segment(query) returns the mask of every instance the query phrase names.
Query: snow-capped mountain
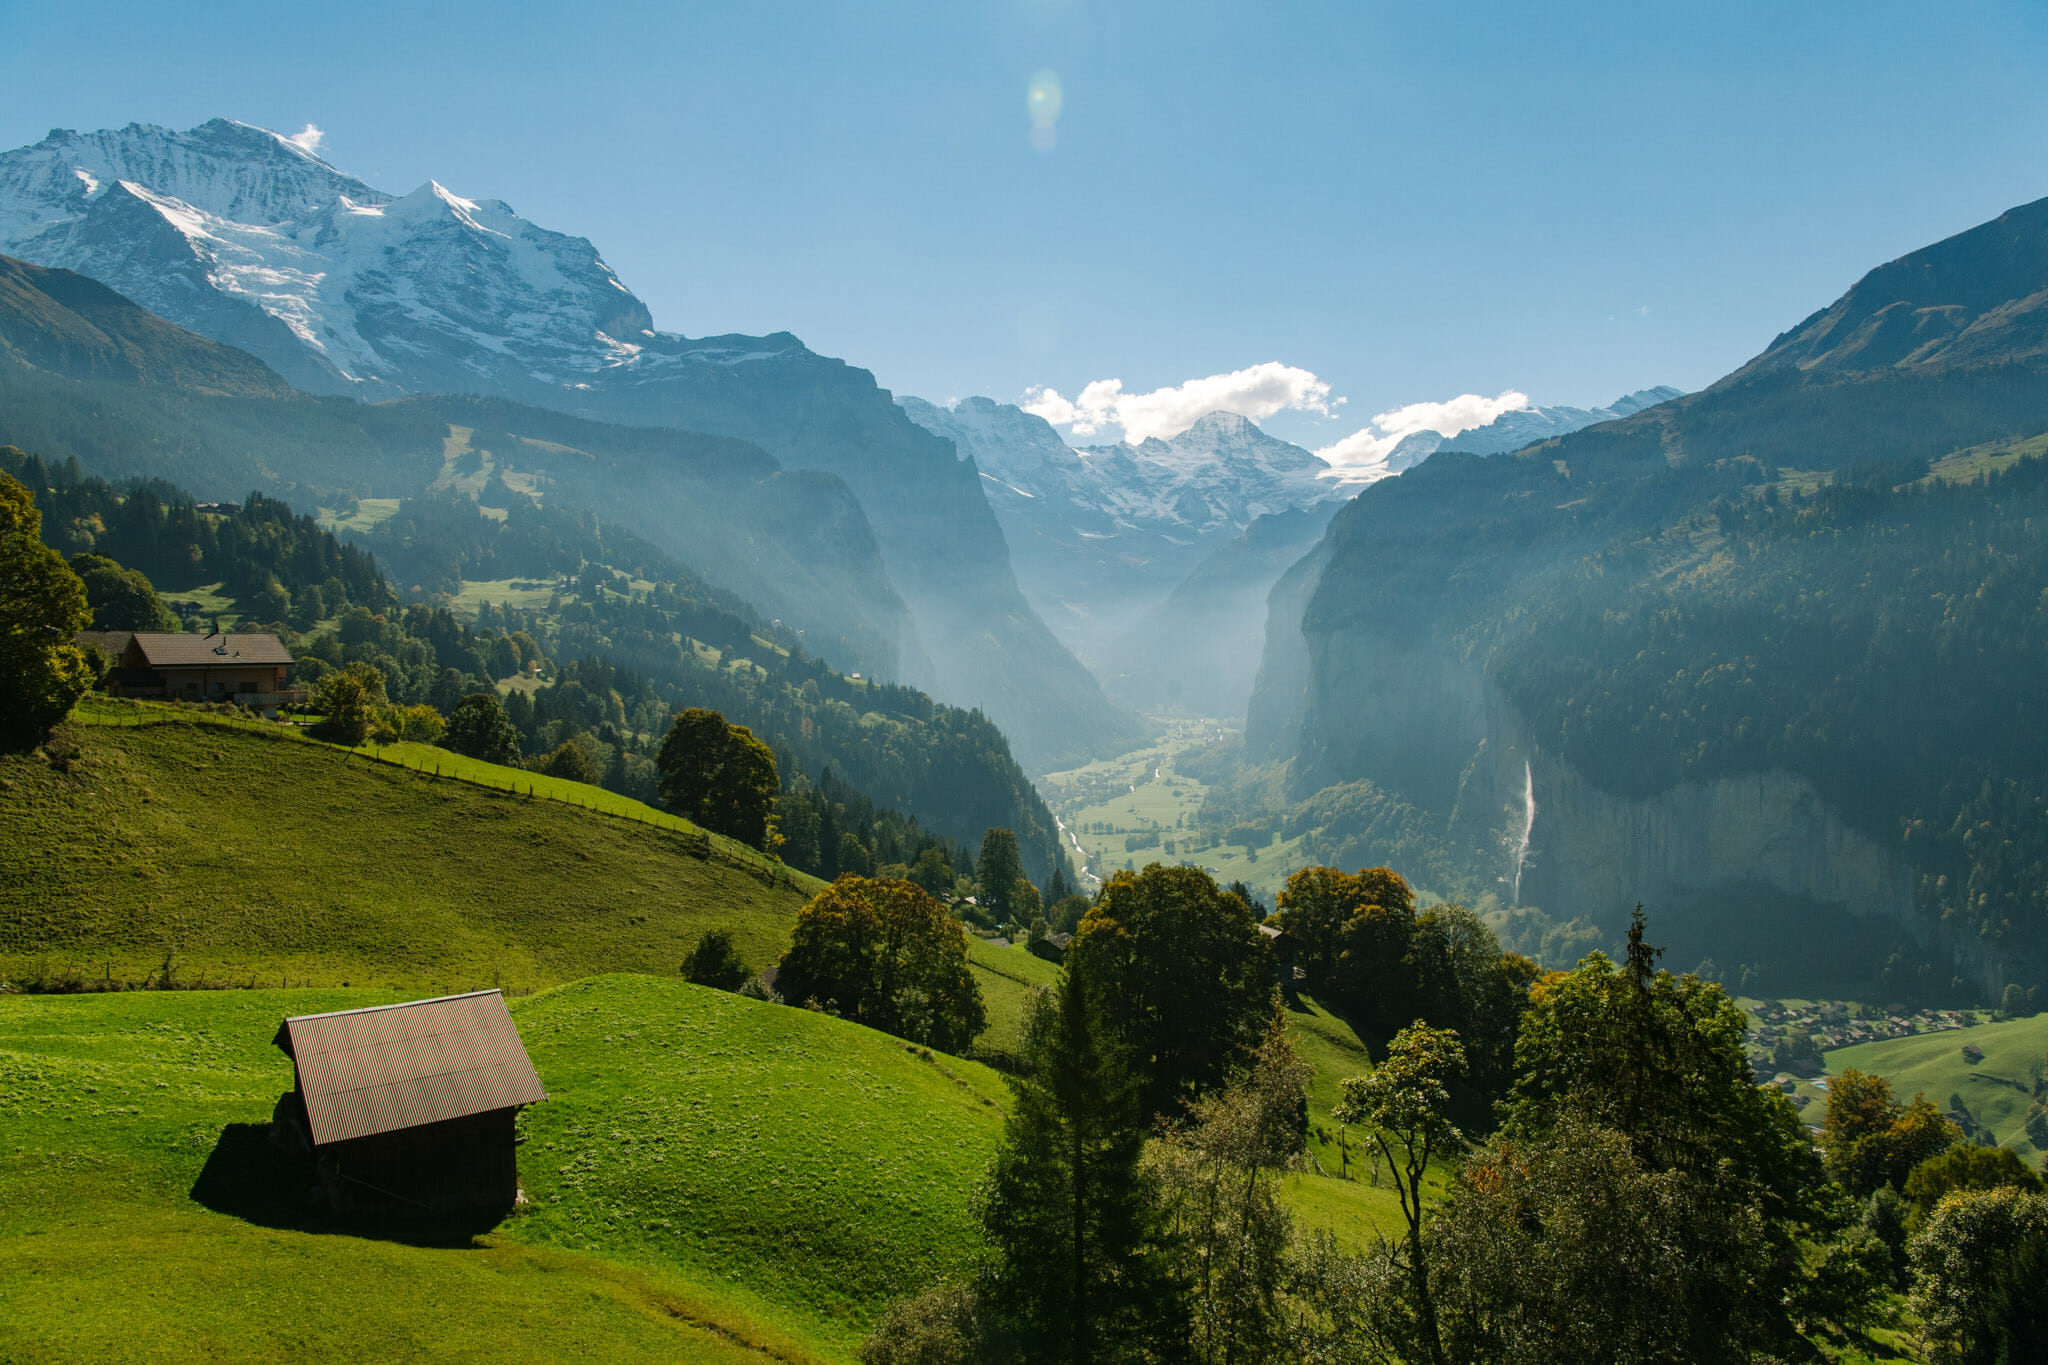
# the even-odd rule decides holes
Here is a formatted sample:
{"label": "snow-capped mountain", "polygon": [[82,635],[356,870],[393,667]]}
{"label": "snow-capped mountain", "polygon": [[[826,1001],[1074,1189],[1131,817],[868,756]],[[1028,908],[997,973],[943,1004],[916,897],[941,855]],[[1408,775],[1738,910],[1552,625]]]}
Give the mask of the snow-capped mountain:
{"label": "snow-capped mountain", "polygon": [[1140,614],[1158,602],[1218,544],[1239,535],[1255,519],[1345,497],[1357,489],[1331,480],[1327,462],[1231,413],[1211,413],[1171,439],[1151,438],[1140,444],[1071,449],[1043,418],[980,396],[945,407],[907,396],[898,401],[917,424],[952,441],[963,458],[971,459],[1011,546],[1013,565],[1027,597],[1070,648],[1092,663],[1114,656],[1117,641]]}
{"label": "snow-capped mountain", "polygon": [[[454,393],[504,398],[610,422],[736,437],[763,447],[790,469],[822,471],[844,480],[871,522],[892,585],[910,611],[894,675],[959,704],[980,706],[1001,724],[1027,763],[1063,761],[1140,732],[1037,619],[1017,587],[1003,536],[971,467],[901,412],[867,372],[809,351],[795,336],[689,338],[655,330],[650,314],[586,240],[542,229],[497,200],[467,198],[431,182],[402,197],[368,186],[277,133],[218,119],[183,133],[144,125],[87,134],[57,130],[35,145],[0,154],[0,253],[89,276],[185,328],[251,352],[301,389],[377,400],[403,394]],[[691,563],[694,546],[676,541],[662,547]]]}
{"label": "snow-capped mountain", "polygon": [[432,182],[401,198],[376,190],[272,132],[216,119],[184,133],[140,125],[84,135],[57,129],[36,145],[0,155],[0,252],[92,276],[163,316],[249,350],[305,389],[378,398],[409,392],[508,390],[587,383],[592,374],[629,360],[653,337],[651,316],[584,240],[538,228],[498,201],[465,199]]}
{"label": "snow-capped mountain", "polygon": [[1655,386],[1626,395],[1603,407],[1586,409],[1563,405],[1536,406],[1505,412],[1489,424],[1446,437],[1435,431],[1416,432],[1406,437],[1388,453],[1386,467],[1389,474],[1403,473],[1441,448],[1483,455],[1507,453],[1602,422],[1614,420],[1681,396],[1684,391],[1668,386]]}
{"label": "snow-capped mountain", "polygon": [[[1413,432],[1391,448],[1382,464],[1354,471],[1348,480],[1334,477],[1330,463],[1230,412],[1211,413],[1173,438],[1073,449],[1044,418],[980,396],[941,406],[911,396],[897,400],[917,424],[952,441],[963,458],[971,459],[1011,546],[1013,566],[1028,599],[1069,648],[1089,663],[1112,691],[1142,706],[1182,701],[1205,706],[1248,689],[1248,679],[1216,680],[1229,670],[1208,667],[1214,686],[1192,687],[1139,657],[1174,635],[1209,637],[1210,654],[1256,656],[1264,621],[1257,605],[1286,564],[1279,528],[1320,524],[1332,502],[1348,499],[1367,483],[1404,472],[1443,447],[1481,454],[1503,453],[1679,397],[1680,390],[1664,387],[1640,390],[1606,407],[1531,406],[1448,438],[1436,431]],[[1270,532],[1228,552],[1248,528],[1261,524]],[[1213,556],[1230,571],[1202,568]]]}
{"label": "snow-capped mountain", "polygon": [[1226,526],[1238,532],[1255,517],[1320,501],[1340,494],[1327,462],[1300,447],[1268,435],[1247,418],[1228,412],[1210,413],[1171,439],[1151,438],[1137,445],[1116,444],[1074,449],[1042,418],[980,396],[944,408],[913,396],[897,400],[918,424],[953,441],[963,457],[974,458],[992,501],[1064,500],[1084,519],[1097,512],[1110,527],[1152,527],[1182,537],[1205,535]]}

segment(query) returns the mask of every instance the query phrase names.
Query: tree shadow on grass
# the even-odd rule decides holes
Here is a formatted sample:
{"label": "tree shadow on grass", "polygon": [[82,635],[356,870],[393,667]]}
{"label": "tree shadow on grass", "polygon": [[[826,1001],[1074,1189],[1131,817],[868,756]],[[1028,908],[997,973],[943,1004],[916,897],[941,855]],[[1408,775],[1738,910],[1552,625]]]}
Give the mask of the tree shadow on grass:
{"label": "tree shadow on grass", "polygon": [[233,1123],[226,1125],[190,1191],[191,1199],[210,1210],[260,1226],[318,1234],[354,1236],[427,1247],[468,1248],[479,1245],[477,1238],[501,1224],[509,1209],[433,1210],[399,1207],[334,1212],[319,1194],[319,1183],[312,1157],[282,1152],[269,1141],[269,1124]]}

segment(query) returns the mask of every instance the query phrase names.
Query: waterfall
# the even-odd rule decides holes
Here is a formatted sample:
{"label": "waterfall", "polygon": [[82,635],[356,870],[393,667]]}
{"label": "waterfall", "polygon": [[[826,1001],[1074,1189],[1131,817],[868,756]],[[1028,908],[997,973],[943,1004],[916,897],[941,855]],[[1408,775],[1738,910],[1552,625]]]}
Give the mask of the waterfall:
{"label": "waterfall", "polygon": [[1530,846],[1536,809],[1533,790],[1533,767],[1525,760],[1524,812],[1521,833],[1515,850],[1512,886],[1512,904],[1519,907],[1520,885]]}

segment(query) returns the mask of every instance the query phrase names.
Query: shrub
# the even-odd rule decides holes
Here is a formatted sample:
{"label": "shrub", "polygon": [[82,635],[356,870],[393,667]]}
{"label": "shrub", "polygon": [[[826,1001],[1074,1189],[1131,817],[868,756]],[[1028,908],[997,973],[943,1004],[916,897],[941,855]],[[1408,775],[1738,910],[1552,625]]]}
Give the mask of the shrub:
{"label": "shrub", "polygon": [[728,931],[714,928],[702,935],[682,964],[682,976],[691,983],[728,991],[739,991],[755,977],[752,969],[742,960]]}

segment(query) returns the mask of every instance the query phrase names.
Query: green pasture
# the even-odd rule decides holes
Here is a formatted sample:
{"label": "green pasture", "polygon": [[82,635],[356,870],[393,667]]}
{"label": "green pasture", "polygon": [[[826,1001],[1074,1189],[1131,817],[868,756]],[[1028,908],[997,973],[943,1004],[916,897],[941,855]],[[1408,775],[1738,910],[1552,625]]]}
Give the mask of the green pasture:
{"label": "green pasture", "polygon": [[[2034,1066],[2048,1056],[2048,1015],[1858,1044],[1822,1054],[1830,1077],[1851,1068],[1885,1077],[1901,1101],[1920,1093],[1945,1110],[1952,1096],[1960,1096],[1972,1117],[1991,1132],[1999,1146],[2010,1148],[2030,1165],[2038,1165],[2044,1150],[2025,1133],[2024,1121],[2032,1100]],[[1965,1045],[1982,1049],[1982,1061],[1971,1062],[1963,1053]],[[1825,1105],[1825,1091],[1803,1086],[1817,1105]],[[1806,1113],[1817,1121],[1820,1110],[1810,1106]]]}

